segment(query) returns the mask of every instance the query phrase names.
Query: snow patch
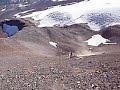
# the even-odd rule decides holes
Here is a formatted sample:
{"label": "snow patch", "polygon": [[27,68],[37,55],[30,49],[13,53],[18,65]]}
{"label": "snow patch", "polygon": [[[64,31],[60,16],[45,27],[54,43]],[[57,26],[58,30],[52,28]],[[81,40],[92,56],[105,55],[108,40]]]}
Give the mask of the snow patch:
{"label": "snow patch", "polygon": [[50,41],[49,44],[50,44],[54,47],[57,48],[57,43],[53,42]]}
{"label": "snow patch", "polygon": [[65,0],[53,0],[51,1],[55,2],[58,1],[56,2],[61,1],[67,1]]}
{"label": "snow patch", "polygon": [[1,10],[2,12],[6,10],[6,8],[5,8]]}
{"label": "snow patch", "polygon": [[116,23],[115,22],[111,23],[105,27],[107,27],[116,25],[120,25],[120,23]]}
{"label": "snow patch", "polygon": [[16,18],[20,18],[22,13],[23,14],[24,14],[32,11],[36,9],[30,9],[32,10],[28,10],[26,11],[20,12],[14,15]]}
{"label": "snow patch", "polygon": [[18,13],[14,15],[16,18],[20,18],[21,17],[20,13]]}
{"label": "snow patch", "polygon": [[110,40],[103,38],[101,35],[97,34],[98,35],[93,35],[92,38],[88,39],[90,40],[84,41],[88,43],[88,45],[95,46],[99,46],[101,44],[107,44],[105,43],[110,41]]}
{"label": "snow patch", "polygon": [[19,7],[26,7],[30,5],[30,4],[27,5],[19,4]]}

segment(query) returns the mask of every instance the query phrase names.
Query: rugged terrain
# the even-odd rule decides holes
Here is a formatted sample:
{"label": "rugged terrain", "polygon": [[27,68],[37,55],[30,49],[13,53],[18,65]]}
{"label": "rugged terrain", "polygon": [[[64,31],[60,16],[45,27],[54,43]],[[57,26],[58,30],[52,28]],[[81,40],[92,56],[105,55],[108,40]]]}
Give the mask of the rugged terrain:
{"label": "rugged terrain", "polygon": [[[88,46],[84,41],[88,39],[94,34],[100,33],[90,30],[90,29],[87,25],[83,24],[75,24],[77,25],[73,25],[64,27],[59,27],[55,26],[50,28],[48,27],[43,28],[39,28],[33,25],[29,25],[25,27],[15,35],[11,37],[7,38],[3,37],[0,40],[0,89],[3,90],[119,90],[120,88],[120,56],[119,58],[120,52],[120,48],[119,44],[111,45],[101,45],[97,47]],[[50,41],[58,43],[57,44],[57,48],[49,44]],[[73,53],[72,57],[68,56],[71,51]]]}
{"label": "rugged terrain", "polygon": [[[20,12],[28,10],[35,9],[35,11],[42,10],[49,8],[49,6],[70,4],[74,2],[73,1],[77,2],[80,0],[67,0],[67,1],[52,3],[43,4],[37,3],[32,4],[26,7],[17,7],[17,5],[13,8],[8,9],[4,11],[0,11],[0,90],[120,90],[120,33],[120,25],[109,26],[100,31],[95,31],[91,30],[87,23],[83,23],[75,24],[68,26],[67,25],[62,27],[58,26],[48,27],[37,27],[37,22],[30,18],[20,19],[16,19],[13,15]],[[5,32],[4,34],[2,26],[5,22],[10,20],[8,19],[17,20],[21,22],[26,24],[19,32],[9,38]],[[105,38],[111,40],[112,44],[109,45],[105,44],[101,44],[98,46],[91,46],[85,41],[89,39],[95,34],[100,34]],[[47,0],[50,1],[52,0]]]}

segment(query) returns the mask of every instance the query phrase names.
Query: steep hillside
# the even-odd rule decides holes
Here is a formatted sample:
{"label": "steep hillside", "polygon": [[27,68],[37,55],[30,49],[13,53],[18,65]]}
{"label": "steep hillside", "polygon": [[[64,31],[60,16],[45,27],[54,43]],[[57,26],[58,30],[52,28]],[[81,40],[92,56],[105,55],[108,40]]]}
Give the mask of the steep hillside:
{"label": "steep hillside", "polygon": [[[120,14],[119,0],[86,0],[83,2],[79,2],[82,0],[19,0],[20,2],[11,3],[8,7],[4,6],[0,6],[0,52],[0,90],[120,90],[120,24],[119,26],[120,19],[119,12]],[[14,31],[13,27],[17,28],[17,31],[11,35],[8,34]],[[3,2],[4,0],[0,0]]]}

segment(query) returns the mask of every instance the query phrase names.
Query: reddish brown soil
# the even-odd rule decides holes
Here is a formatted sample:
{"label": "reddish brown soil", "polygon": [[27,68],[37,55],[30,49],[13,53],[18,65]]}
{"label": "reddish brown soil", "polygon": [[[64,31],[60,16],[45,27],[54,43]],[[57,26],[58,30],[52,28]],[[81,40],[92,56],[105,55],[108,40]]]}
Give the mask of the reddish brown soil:
{"label": "reddish brown soil", "polygon": [[3,31],[2,32],[2,27],[0,25],[0,40],[2,38],[6,38],[7,37]]}

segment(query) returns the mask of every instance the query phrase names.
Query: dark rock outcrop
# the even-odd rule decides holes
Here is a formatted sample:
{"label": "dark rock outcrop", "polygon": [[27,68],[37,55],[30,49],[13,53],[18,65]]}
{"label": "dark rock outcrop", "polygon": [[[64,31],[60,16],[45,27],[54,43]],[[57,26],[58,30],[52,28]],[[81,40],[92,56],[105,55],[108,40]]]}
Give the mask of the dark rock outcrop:
{"label": "dark rock outcrop", "polygon": [[102,35],[103,37],[109,39],[114,42],[120,42],[120,25],[113,25],[115,26],[110,26],[105,28],[105,30],[103,30]]}

